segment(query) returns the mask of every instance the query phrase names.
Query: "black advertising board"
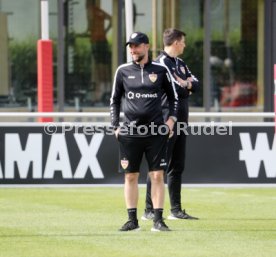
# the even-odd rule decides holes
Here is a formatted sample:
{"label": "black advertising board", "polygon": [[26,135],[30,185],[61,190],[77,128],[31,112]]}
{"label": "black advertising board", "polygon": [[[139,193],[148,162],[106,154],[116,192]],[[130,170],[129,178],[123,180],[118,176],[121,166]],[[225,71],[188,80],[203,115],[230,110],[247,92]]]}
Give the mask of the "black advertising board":
{"label": "black advertising board", "polygon": [[[120,184],[124,182],[123,174],[118,173],[119,162],[118,145],[114,135],[105,130],[91,131],[87,132],[80,126],[71,126],[69,130],[64,131],[63,126],[57,126],[50,134],[43,125],[31,125],[18,127],[10,126],[0,126],[0,185],[11,184]],[[276,183],[276,143],[274,139],[274,127],[269,127],[263,126],[247,126],[229,127],[224,130],[214,131],[210,127],[204,131],[195,126],[190,127],[187,131],[188,137],[187,143],[186,166],[183,176],[183,183],[250,183]],[[140,183],[145,183],[147,166],[143,161],[141,169]]]}
{"label": "black advertising board", "polygon": [[183,180],[188,183],[276,183],[276,143],[274,139],[274,127],[232,127],[232,135],[221,136],[217,135],[211,136],[206,135],[188,136],[187,143],[187,158],[185,171]]}

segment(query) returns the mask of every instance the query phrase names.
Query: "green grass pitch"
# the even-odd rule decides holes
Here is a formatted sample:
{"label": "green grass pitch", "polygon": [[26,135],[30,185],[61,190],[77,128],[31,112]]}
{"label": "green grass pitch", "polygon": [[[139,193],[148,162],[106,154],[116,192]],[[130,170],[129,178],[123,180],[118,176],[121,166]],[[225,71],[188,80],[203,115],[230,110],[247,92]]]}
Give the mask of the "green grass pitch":
{"label": "green grass pitch", "polygon": [[[139,221],[141,232],[118,232],[118,228],[126,221],[127,217],[123,196],[123,187],[115,187],[23,188],[0,188],[0,257],[121,257],[247,257],[276,257],[276,188],[215,188],[188,188],[183,187],[182,194],[182,200],[188,213],[200,217],[199,221],[177,220],[166,220],[166,222],[173,231],[162,233],[150,232],[152,221]],[[139,205],[138,214],[140,218],[143,213],[145,194],[145,187],[140,187],[139,192]],[[167,190],[164,216],[168,216],[169,208]]]}

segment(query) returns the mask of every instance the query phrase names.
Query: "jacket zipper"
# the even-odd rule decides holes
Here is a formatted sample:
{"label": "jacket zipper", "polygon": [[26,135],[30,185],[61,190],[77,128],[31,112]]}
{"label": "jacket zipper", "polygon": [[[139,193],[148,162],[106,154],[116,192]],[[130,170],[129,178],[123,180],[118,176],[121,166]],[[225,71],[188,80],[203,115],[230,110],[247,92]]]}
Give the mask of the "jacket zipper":
{"label": "jacket zipper", "polygon": [[144,84],[143,71],[143,67],[145,67],[141,65],[140,68],[141,66],[141,80],[142,84]]}

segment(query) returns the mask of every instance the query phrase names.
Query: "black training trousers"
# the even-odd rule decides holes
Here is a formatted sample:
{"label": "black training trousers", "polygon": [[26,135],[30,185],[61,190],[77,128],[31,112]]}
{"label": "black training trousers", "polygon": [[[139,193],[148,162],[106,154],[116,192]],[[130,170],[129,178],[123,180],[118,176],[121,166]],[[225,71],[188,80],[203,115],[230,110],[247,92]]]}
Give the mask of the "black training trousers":
{"label": "black training trousers", "polygon": [[[186,139],[186,134],[181,130],[178,135],[175,133],[172,138],[169,139],[167,146],[167,160],[168,164],[166,172],[167,174],[167,182],[168,188],[171,207],[171,211],[181,210],[182,206],[181,205],[181,194],[182,174],[184,170],[185,166]],[[151,183],[149,177],[147,177],[147,181],[146,204],[146,209],[150,210],[153,209],[151,198]]]}

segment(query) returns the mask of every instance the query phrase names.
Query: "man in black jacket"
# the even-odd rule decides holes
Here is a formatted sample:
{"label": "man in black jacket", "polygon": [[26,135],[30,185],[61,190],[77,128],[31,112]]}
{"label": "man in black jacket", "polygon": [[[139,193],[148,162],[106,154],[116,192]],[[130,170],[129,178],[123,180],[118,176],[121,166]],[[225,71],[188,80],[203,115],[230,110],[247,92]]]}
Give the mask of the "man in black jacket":
{"label": "man in black jacket", "polygon": [[[180,122],[188,124],[188,99],[189,95],[196,91],[199,86],[199,82],[197,78],[193,76],[188,67],[182,59],[177,57],[183,53],[185,46],[185,33],[176,29],[170,28],[164,31],[163,35],[164,51],[157,57],[157,61],[166,66],[170,71],[174,78],[179,100],[177,122]],[[174,127],[174,133],[168,142],[167,151],[167,160],[168,164],[167,169],[167,182],[169,193],[171,208],[171,213],[168,217],[168,219],[199,219],[187,214],[185,210],[182,210],[181,199],[181,194],[182,174],[184,170],[185,162],[186,135],[184,131],[176,131],[177,123]],[[153,218],[152,204],[150,192],[151,190],[151,183],[149,179],[147,179],[147,184],[146,207],[144,215],[142,216],[142,220],[148,220]],[[165,121],[168,116],[167,98],[163,96],[163,114]]]}
{"label": "man in black jacket", "polygon": [[[151,196],[153,204],[154,222],[152,231],[168,231],[170,230],[164,222],[163,216],[164,196],[164,169],[166,165],[166,146],[168,137],[172,132],[176,118],[178,106],[177,95],[169,70],[163,64],[152,62],[149,58],[148,54],[149,48],[149,41],[147,35],[137,32],[132,34],[126,45],[129,45],[130,52],[132,56],[133,62],[127,63],[118,67],[115,74],[111,100],[111,123],[115,130],[115,134],[119,142],[120,150],[120,170],[125,173],[125,185],[124,189],[125,199],[128,215],[128,220],[119,231],[139,230],[137,215],[138,193],[138,185],[139,169],[143,154],[145,154],[149,168],[149,175],[152,185]],[[165,92],[168,102],[168,116],[165,123],[162,116],[162,97]],[[124,99],[123,105],[124,117],[124,124],[120,128],[119,119],[122,99]]]}

